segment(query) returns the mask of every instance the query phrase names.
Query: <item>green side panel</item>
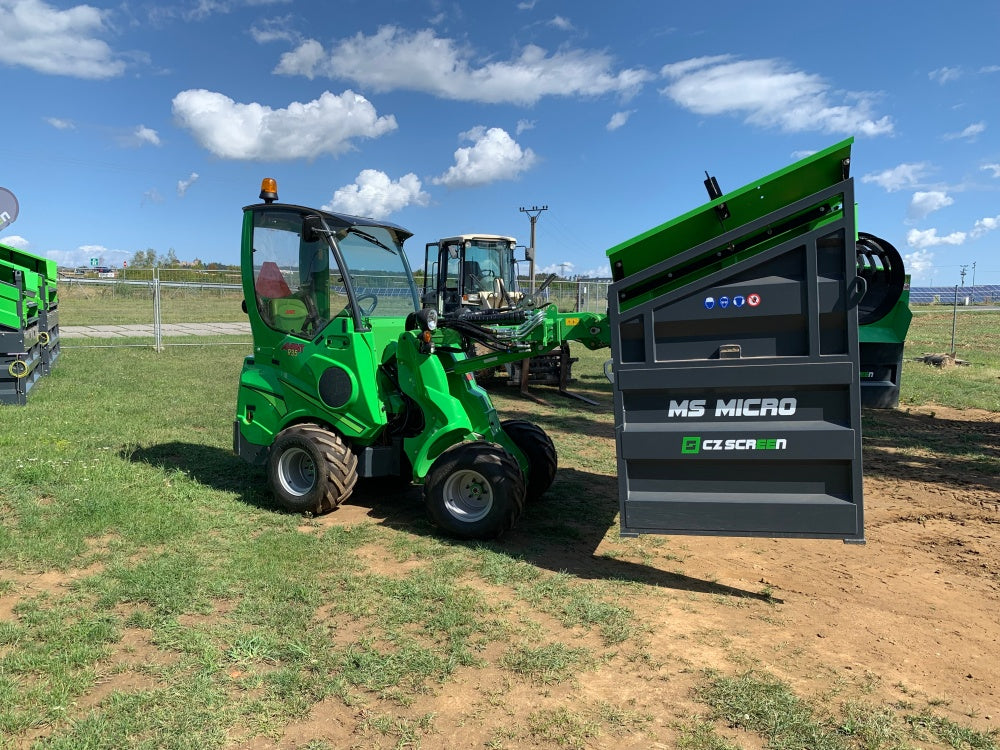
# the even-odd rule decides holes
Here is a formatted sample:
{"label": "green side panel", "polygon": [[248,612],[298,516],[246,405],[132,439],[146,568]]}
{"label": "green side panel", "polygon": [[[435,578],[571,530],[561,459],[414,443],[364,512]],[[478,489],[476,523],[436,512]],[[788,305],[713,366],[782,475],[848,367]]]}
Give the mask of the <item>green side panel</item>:
{"label": "green side panel", "polygon": [[57,265],[56,261],[0,243],[0,260],[6,261],[30,270],[44,277],[54,283],[58,277]]}
{"label": "green side panel", "polygon": [[0,326],[15,330],[19,330],[37,321],[40,298],[44,283],[38,274],[8,261],[0,260]]}
{"label": "green side panel", "polygon": [[887,315],[877,321],[859,326],[859,339],[861,343],[886,343],[901,344],[905,342],[905,338],[912,320],[912,313],[909,307],[910,294],[909,289],[910,283],[908,275],[900,298]]}
{"label": "green side panel", "polygon": [[[616,281],[635,274],[683,251],[714,239],[733,229],[758,219],[841,181],[847,177],[853,138],[850,138],[729,193],[611,248],[607,252]],[[729,218],[722,220],[715,208],[724,205],[730,214]]]}

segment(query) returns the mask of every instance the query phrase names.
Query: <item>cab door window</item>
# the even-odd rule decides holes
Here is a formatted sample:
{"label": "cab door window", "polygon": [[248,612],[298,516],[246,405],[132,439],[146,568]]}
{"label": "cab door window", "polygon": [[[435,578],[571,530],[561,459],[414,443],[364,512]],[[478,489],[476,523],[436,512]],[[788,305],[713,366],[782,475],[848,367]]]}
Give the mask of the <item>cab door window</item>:
{"label": "cab door window", "polygon": [[303,214],[285,209],[259,211],[254,217],[253,240],[254,276],[257,308],[264,322],[278,331],[308,339],[314,338],[347,303],[346,295],[331,284],[331,253],[325,239],[313,232],[304,230]]}

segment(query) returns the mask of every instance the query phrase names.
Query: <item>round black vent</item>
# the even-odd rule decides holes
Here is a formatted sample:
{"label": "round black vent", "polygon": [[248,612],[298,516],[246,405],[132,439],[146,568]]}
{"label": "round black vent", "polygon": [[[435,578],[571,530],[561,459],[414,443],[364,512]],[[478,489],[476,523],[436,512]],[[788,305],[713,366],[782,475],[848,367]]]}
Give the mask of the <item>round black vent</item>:
{"label": "round black vent", "polygon": [[322,401],[332,408],[340,408],[349,402],[353,394],[353,387],[351,379],[347,371],[338,367],[330,367],[321,375],[318,386],[319,394]]}

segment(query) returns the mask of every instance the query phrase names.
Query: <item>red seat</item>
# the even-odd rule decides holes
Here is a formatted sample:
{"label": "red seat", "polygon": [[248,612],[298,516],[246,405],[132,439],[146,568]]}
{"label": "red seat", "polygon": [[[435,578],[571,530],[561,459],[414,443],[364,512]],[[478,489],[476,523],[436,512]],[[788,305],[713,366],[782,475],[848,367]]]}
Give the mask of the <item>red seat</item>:
{"label": "red seat", "polygon": [[279,268],[275,262],[268,261],[263,263],[255,283],[256,289],[260,296],[270,298],[279,298],[291,296],[291,291],[286,282]]}

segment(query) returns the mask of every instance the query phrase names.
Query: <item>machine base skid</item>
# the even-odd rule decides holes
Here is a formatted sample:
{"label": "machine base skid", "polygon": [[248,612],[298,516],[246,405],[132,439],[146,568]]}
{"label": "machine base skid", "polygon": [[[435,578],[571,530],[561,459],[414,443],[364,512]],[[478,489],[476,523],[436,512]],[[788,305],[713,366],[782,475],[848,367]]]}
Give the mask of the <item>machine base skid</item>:
{"label": "machine base skid", "polygon": [[0,325],[0,355],[7,353],[29,352],[38,346],[40,333],[37,318],[26,325],[15,328]]}
{"label": "machine base skid", "polygon": [[861,402],[863,408],[888,409],[896,408],[899,404],[903,358],[903,344],[870,343],[860,342]]}
{"label": "machine base skid", "polygon": [[25,405],[29,393],[42,374],[41,364],[42,362],[40,346],[36,346],[25,352],[10,354],[0,353],[0,404]]}

